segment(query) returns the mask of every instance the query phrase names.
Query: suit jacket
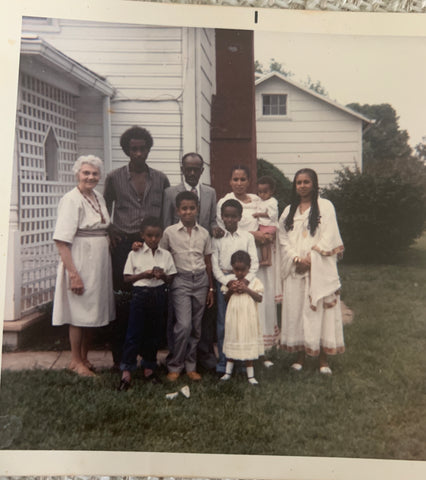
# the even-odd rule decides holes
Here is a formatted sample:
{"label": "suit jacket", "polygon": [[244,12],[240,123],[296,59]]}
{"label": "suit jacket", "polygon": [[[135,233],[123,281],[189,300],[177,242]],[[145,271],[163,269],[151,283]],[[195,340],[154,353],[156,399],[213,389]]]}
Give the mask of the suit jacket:
{"label": "suit jacket", "polygon": [[[211,233],[213,228],[217,226],[216,217],[216,193],[214,188],[201,184],[200,185],[199,212],[197,222]],[[183,182],[178,185],[169,187],[164,191],[163,202],[163,226],[165,228],[178,222],[179,218],[176,213],[175,200],[176,197],[179,192],[186,191]]]}

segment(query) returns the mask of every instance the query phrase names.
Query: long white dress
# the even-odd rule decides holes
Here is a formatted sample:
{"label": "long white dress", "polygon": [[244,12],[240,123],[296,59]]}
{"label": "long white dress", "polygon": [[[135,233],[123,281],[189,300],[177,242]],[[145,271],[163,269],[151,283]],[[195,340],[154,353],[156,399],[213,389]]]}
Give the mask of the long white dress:
{"label": "long white dress", "polygon": [[84,284],[84,291],[83,295],[77,295],[71,291],[69,277],[62,261],[58,264],[52,320],[53,325],[69,324],[81,327],[98,327],[106,325],[115,318],[115,308],[112,281],[112,271],[108,236],[95,234],[103,231],[109,226],[110,220],[103,197],[99,193],[94,191],[99,202],[106,223],[101,223],[101,216],[91,206],[76,187],[65,195],[60,201],[58,209],[58,216],[53,239],[71,244],[71,253],[74,264]]}
{"label": "long white dress", "polygon": [[[271,257],[272,266],[260,266],[257,275],[264,287],[264,292],[263,301],[258,305],[260,323],[263,334],[265,351],[279,344],[280,331],[278,327],[277,310],[276,304],[281,302],[282,296],[282,289],[279,256],[279,244],[277,236],[275,244],[272,244]],[[238,200],[232,191],[219,200],[217,208],[217,217],[218,225],[224,228],[221,218],[221,206],[226,200],[231,199],[237,200],[241,204],[243,209],[242,218],[238,225],[241,230],[252,232],[258,230],[259,222],[252,214],[258,212],[261,205],[261,200],[256,194],[248,194],[251,200],[248,204]],[[258,255],[261,259],[260,249],[258,247]]]}
{"label": "long white dress", "polygon": [[[320,214],[320,222],[313,237],[310,233],[308,227],[310,208],[301,213],[298,207],[295,213],[293,230],[285,231],[284,221],[289,212],[289,206],[284,210],[279,223],[279,236],[281,247],[281,268],[283,279],[283,292],[281,338],[281,347],[291,352],[304,350],[308,355],[317,356],[322,348],[326,354],[331,355],[344,352],[343,327],[340,300],[340,282],[337,270],[337,255],[343,252],[343,244],[338,227],[334,207],[330,201],[319,198],[318,203]],[[311,256],[311,270],[303,274],[296,273],[293,260],[296,256],[305,257],[309,252]]]}
{"label": "long white dress", "polygon": [[[234,294],[230,297],[227,307],[225,321],[225,334],[223,348],[226,357],[235,360],[253,360],[264,354],[263,338],[258,313],[258,305],[248,293]],[[255,277],[249,284],[248,288],[260,294],[263,294],[263,286],[259,279]],[[222,286],[221,290],[225,295],[228,290],[227,286]]]}

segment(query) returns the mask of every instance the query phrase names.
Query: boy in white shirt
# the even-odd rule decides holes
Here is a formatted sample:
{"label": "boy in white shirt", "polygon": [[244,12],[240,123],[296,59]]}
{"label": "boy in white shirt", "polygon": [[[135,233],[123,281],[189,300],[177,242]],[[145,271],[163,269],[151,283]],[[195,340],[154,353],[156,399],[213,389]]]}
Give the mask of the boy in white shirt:
{"label": "boy in white shirt", "polygon": [[232,289],[232,285],[236,280],[236,276],[232,273],[231,258],[232,254],[239,250],[245,251],[250,255],[251,261],[249,272],[245,278],[248,284],[255,277],[259,265],[257,252],[254,237],[251,233],[239,229],[238,224],[242,216],[242,206],[237,200],[229,199],[224,202],[221,206],[221,217],[225,227],[225,235],[221,238],[212,238],[212,245],[213,252],[212,257],[212,262],[213,274],[217,281],[217,339],[219,359],[215,370],[220,374],[224,374],[226,367],[226,358],[223,352],[223,347],[225,323],[226,304],[224,296],[221,290],[222,284]]}
{"label": "boy in white shirt", "polygon": [[136,251],[130,251],[124,269],[124,282],[133,284],[131,304],[127,331],[120,368],[122,372],[122,376],[118,391],[126,391],[130,387],[131,377],[131,372],[136,369],[138,352],[143,356],[142,364],[145,379],[154,383],[161,383],[155,372],[157,365],[157,353],[162,334],[161,330],[167,302],[166,295],[166,288],[177,272],[170,252],[159,247],[159,243],[162,236],[162,227],[159,219],[154,217],[148,217],[143,220],[141,227],[141,236],[144,241],[143,245]]}

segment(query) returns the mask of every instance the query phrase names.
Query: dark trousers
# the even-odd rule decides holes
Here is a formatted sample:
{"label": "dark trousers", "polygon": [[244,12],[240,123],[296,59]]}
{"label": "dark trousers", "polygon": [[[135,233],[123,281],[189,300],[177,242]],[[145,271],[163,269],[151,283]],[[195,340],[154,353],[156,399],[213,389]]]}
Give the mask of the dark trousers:
{"label": "dark trousers", "polygon": [[157,287],[133,287],[132,291],[133,295],[130,305],[130,312],[120,368],[124,370],[132,371],[136,369],[137,363],[137,355],[141,353],[143,360],[141,367],[154,370],[157,366],[157,353],[160,343],[162,334],[163,320],[165,314],[167,298],[165,284]]}
{"label": "dark trousers", "polygon": [[139,233],[134,234],[123,234],[120,241],[111,251],[111,255],[113,275],[113,287],[115,292],[116,306],[116,319],[110,325],[110,341],[114,364],[119,365],[121,361],[126,334],[129,315],[131,284],[124,283],[123,276],[124,267],[129,253],[131,249],[133,242],[142,240]]}

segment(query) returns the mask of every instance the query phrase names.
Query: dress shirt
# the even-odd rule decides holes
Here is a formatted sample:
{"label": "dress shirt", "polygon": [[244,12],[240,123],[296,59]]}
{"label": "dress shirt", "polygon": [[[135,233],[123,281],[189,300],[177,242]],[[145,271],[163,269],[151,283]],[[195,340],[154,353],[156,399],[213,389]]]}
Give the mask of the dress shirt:
{"label": "dress shirt", "polygon": [[200,198],[200,185],[198,182],[197,185],[194,187],[193,187],[190,185],[184,180],[183,179],[183,183],[185,187],[186,191],[188,191],[192,192],[192,189],[195,188],[196,192],[195,192],[199,200]]}
{"label": "dress shirt", "polygon": [[[124,269],[124,275],[136,275],[151,269],[156,266],[162,268],[166,275],[172,275],[177,273],[171,254],[166,250],[158,247],[153,254],[151,249],[144,243],[143,246],[137,251],[130,251]],[[164,284],[164,280],[153,278],[149,279],[140,279],[133,283],[134,286],[143,287],[156,287]]]}
{"label": "dress shirt", "polygon": [[208,231],[197,223],[191,228],[191,234],[189,234],[187,229],[183,224],[181,220],[179,222],[166,228],[160,243],[161,247],[167,249],[171,253],[178,272],[185,272],[198,273],[205,270],[206,266],[204,256],[212,254],[211,241],[210,236]]}
{"label": "dress shirt", "polygon": [[232,272],[231,259],[232,254],[239,250],[245,251],[250,255],[251,261],[251,266],[246,277],[249,282],[253,280],[258,270],[259,265],[257,251],[253,235],[238,228],[233,234],[226,230],[224,236],[218,239],[214,238],[212,241],[213,254],[212,255],[212,266],[214,277],[221,283],[226,286],[229,281],[237,279]]}
{"label": "dress shirt", "polygon": [[170,186],[169,180],[165,174],[157,170],[148,167],[148,172],[144,195],[141,199],[132,184],[129,166],[128,164],[109,173],[106,178],[105,183],[104,196],[108,210],[112,218],[112,223],[115,228],[122,232],[129,234],[140,232],[140,224],[145,217],[150,216],[161,218],[162,211],[163,195],[165,189]]}

